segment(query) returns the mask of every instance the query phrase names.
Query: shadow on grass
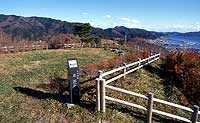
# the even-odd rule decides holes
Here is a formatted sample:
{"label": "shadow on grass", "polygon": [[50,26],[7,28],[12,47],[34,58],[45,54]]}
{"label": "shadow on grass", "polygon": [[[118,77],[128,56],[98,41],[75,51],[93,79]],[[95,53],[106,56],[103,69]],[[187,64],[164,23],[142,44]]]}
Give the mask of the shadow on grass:
{"label": "shadow on grass", "polygon": [[[69,95],[64,95],[51,93],[47,93],[37,90],[35,90],[30,88],[18,87],[14,87],[14,90],[21,93],[34,98],[41,99],[53,99],[58,101],[62,103],[69,103]],[[87,101],[83,99],[81,99],[81,103],[79,104],[78,105],[90,111],[95,111],[95,104],[96,106],[95,102],[89,101]]]}
{"label": "shadow on grass", "polygon": [[34,97],[32,98],[43,99],[53,99],[63,103],[64,103],[65,101],[66,103],[69,98],[69,96],[67,95],[62,95],[58,93],[55,94],[51,93],[47,93],[37,90],[32,89],[30,88],[18,87],[14,87],[14,90],[21,93],[26,95],[29,96]]}
{"label": "shadow on grass", "polygon": [[[61,93],[56,93],[44,92],[42,91],[29,88],[21,87],[14,87],[14,90],[21,93],[34,98],[41,99],[53,99],[58,101],[62,103],[69,103],[69,95],[65,95]],[[131,116],[143,121],[146,122],[146,115],[142,113],[138,112],[128,108],[125,108],[121,106],[114,104],[107,104],[106,107],[111,109],[114,110],[114,109],[124,113],[130,114]],[[91,112],[95,112],[96,102],[91,100],[83,99],[81,96],[81,104],[80,102],[79,106]],[[82,86],[81,91],[81,95],[85,94],[86,93],[92,97],[94,97],[95,92],[91,92],[91,89],[94,89],[95,85],[94,81],[92,81],[96,79],[94,78],[87,80],[84,82],[83,83],[85,84],[89,82],[91,82],[94,84],[88,84],[91,86]],[[153,122],[154,121],[165,123],[182,123],[177,121],[165,118],[159,116],[154,114],[153,118]],[[60,82],[60,83],[68,81],[69,80],[63,79],[56,79],[58,80],[54,80],[54,82]],[[49,87],[46,87],[48,86],[44,84],[39,86],[43,88],[47,88],[49,89]],[[153,70],[153,68],[148,68],[151,70]],[[66,92],[66,89],[65,90]]]}
{"label": "shadow on grass", "polygon": [[[164,86],[164,91],[166,96],[169,97],[173,95],[174,93],[173,86],[174,86],[172,82],[171,78],[167,78],[167,77],[163,71],[163,70],[157,67],[154,67],[150,65],[148,65],[143,68],[148,72],[152,74],[156,74],[157,75],[162,79],[162,83]],[[161,65],[160,67],[162,67]]]}
{"label": "shadow on grass", "polygon": [[84,108],[89,111],[91,112],[95,112],[96,108],[96,102],[92,101],[88,101],[83,99],[81,99],[81,103],[78,105],[83,108]]}
{"label": "shadow on grass", "polygon": [[133,111],[133,110],[126,107],[123,107],[119,105],[115,104],[108,104],[107,103],[106,108],[109,108],[113,110],[117,110],[119,112],[130,114],[131,116],[137,119],[144,121],[146,121],[146,116],[144,114],[137,112]]}
{"label": "shadow on grass", "polygon": [[[129,109],[131,108],[124,107],[114,104],[107,104],[106,107],[112,109],[114,109],[120,112],[129,114],[133,117],[137,119],[141,120],[145,122],[147,122],[147,119],[146,112],[144,113],[138,111],[134,111],[134,109]],[[158,116],[160,115],[153,114],[152,121],[154,121],[164,123],[183,123],[180,121],[175,120],[171,119],[168,119],[164,117]]]}
{"label": "shadow on grass", "polygon": [[[53,92],[57,92],[61,95],[66,92],[68,92],[69,88],[69,83],[68,81],[70,80],[66,79],[57,77],[55,78],[50,78],[50,82],[46,84],[41,84],[37,85],[37,88],[41,88],[43,90]],[[88,92],[93,89],[95,89],[96,83],[95,85],[95,81],[97,77],[93,77],[91,78],[90,78],[84,81],[80,82],[80,93],[83,94]]]}
{"label": "shadow on grass", "polygon": [[95,77],[90,78],[79,83],[81,84],[85,84],[92,81],[97,80],[95,79],[99,76],[95,76]]}
{"label": "shadow on grass", "polygon": [[68,80],[68,79],[61,78],[59,77],[54,77],[56,78],[51,78],[49,79],[49,83],[45,83],[39,84],[38,83],[37,88],[41,88],[41,89],[46,91],[55,92],[53,93],[58,92],[60,94],[64,93],[67,89],[68,91],[68,85],[69,87]]}
{"label": "shadow on grass", "polygon": [[[14,87],[13,89],[16,91],[31,97],[39,99],[53,99],[58,101],[62,103],[69,103],[69,94],[68,79],[65,79],[57,77],[55,78],[51,78],[49,82],[50,83],[44,84],[40,84],[36,86],[44,91],[34,89],[25,87]],[[80,95],[81,103],[78,104],[78,105],[91,111],[95,111],[95,102],[89,101],[86,100],[88,99],[83,99],[82,96],[83,95],[86,93],[92,98],[94,96],[95,92],[90,90],[95,89],[95,81],[92,81],[96,79],[96,77],[94,77],[80,83]]]}

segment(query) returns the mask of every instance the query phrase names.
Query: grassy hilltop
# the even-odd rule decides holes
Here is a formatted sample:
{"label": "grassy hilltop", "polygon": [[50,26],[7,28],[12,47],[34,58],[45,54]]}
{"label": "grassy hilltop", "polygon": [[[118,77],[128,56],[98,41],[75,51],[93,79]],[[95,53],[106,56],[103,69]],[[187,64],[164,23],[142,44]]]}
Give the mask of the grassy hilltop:
{"label": "grassy hilltop", "polygon": [[[91,49],[87,48],[80,51],[74,50],[56,50],[36,51],[20,53],[6,54],[0,55],[0,122],[47,122],[54,123],[61,122],[94,123],[101,119],[107,123],[111,122],[116,123],[125,123],[129,122],[136,123],[136,122],[140,123],[146,122],[146,113],[138,110],[115,103],[108,102],[106,105],[107,106],[107,110],[105,114],[99,113],[95,111],[95,89],[93,88],[89,89],[90,85],[95,81],[93,80],[83,84],[88,78],[81,76],[80,80],[81,84],[81,104],[70,109],[68,109],[66,104],[62,101],[63,95],[59,94],[56,90],[49,88],[49,84],[52,79],[59,78],[66,81],[67,77],[67,72],[66,59],[73,56],[77,57],[80,66],[91,64],[99,65],[102,59],[108,60],[113,58],[116,55],[108,50],[98,49]],[[135,73],[128,75],[126,79],[122,79],[112,83],[117,87],[123,88],[131,91],[138,92],[142,94],[146,94],[150,92],[154,93],[155,97],[174,102],[179,104],[182,103],[180,99],[185,97],[174,87],[169,89],[159,72],[159,61],[149,66],[135,72]],[[132,102],[136,102],[142,105],[146,105],[143,100],[136,98],[124,96],[125,95],[108,90],[108,95]],[[176,113],[182,116],[188,116],[188,114],[179,110],[168,107],[155,104],[155,107],[172,113]],[[176,122],[176,121],[154,115],[154,122]]]}

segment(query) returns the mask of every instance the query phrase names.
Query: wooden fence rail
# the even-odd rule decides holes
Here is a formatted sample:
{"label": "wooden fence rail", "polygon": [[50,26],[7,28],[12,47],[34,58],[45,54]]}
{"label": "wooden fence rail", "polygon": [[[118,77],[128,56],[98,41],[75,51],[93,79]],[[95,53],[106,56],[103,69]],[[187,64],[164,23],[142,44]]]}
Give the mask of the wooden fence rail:
{"label": "wooden fence rail", "polygon": [[1,46],[0,49],[0,53],[7,53],[22,52],[35,50],[39,50],[48,49],[48,43],[44,42],[38,42],[36,43],[31,43],[27,44],[29,43],[25,44],[26,43],[22,44],[18,44],[12,45]]}
{"label": "wooden fence rail", "polygon": [[[135,71],[148,64],[159,59],[160,55],[161,54],[157,54],[146,58],[141,60],[141,59],[133,63],[126,65],[126,64],[123,66],[113,70],[103,73],[103,71],[99,71],[99,76],[96,80],[96,101],[97,111],[100,111],[105,112],[106,110],[106,100],[112,101],[115,102],[126,105],[142,110],[147,111],[147,123],[152,123],[152,114],[155,113],[160,115],[165,116],[176,119],[178,119],[178,120],[190,123],[200,123],[200,122],[197,122],[198,118],[198,115],[200,115],[199,107],[195,105],[194,104],[193,109],[183,106],[173,103],[163,100],[155,98],[153,93],[150,93],[147,95],[148,96],[133,92],[123,89],[108,85],[109,83],[114,81],[130,73]],[[125,101],[118,99],[112,97],[106,96],[106,88],[115,91],[126,94],[130,96],[132,96],[144,99],[147,101],[147,107]],[[153,103],[156,102],[161,104],[170,106],[176,108],[186,111],[193,113],[190,120],[186,118],[176,115],[172,114],[162,111],[154,109],[153,108]],[[123,73],[112,78],[107,80],[106,81],[105,76],[107,76],[119,71],[123,71],[121,70],[125,71]],[[127,69],[130,67],[134,67],[129,70]]]}

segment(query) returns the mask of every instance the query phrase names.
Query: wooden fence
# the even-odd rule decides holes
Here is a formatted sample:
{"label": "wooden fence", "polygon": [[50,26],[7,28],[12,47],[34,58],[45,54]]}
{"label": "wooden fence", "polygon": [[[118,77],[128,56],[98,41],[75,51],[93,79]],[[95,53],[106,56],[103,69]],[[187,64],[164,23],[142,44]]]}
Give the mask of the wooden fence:
{"label": "wooden fence", "polygon": [[[152,97],[155,95],[152,93],[150,93],[147,95],[148,96],[137,93],[126,90],[112,86],[108,85],[109,83],[114,81],[122,77],[124,77],[128,74],[133,72],[148,64],[152,63],[154,61],[158,60],[160,56],[160,54],[156,54],[154,55],[149,57],[141,60],[140,58],[137,62],[136,62],[126,65],[125,63],[124,66],[118,68],[104,73],[101,71],[99,71],[99,75],[97,79],[96,80],[96,101],[97,111],[100,111],[105,112],[106,110],[106,100],[112,101],[115,102],[133,107],[134,107],[141,110],[147,111],[147,122],[150,123],[152,122],[152,114],[155,113],[160,115],[165,116],[176,119],[178,119],[178,120],[190,123],[200,123],[200,122],[197,122],[198,118],[199,113],[200,115],[199,107],[195,105],[194,104],[193,109],[180,105],[176,104],[166,101]],[[106,88],[132,96],[144,99],[147,101],[147,107],[125,101],[107,96],[106,95]],[[153,108],[153,104],[154,102],[166,105],[183,110],[190,112],[192,112],[191,120],[185,118],[177,115],[172,114],[162,111],[154,109]],[[116,72],[120,72],[118,71],[123,71],[123,73],[112,78],[110,78],[106,80],[106,76],[113,74]],[[129,69],[127,69],[131,67],[133,68]]]}
{"label": "wooden fence", "polygon": [[[13,44],[1,45],[1,42],[0,45],[0,53],[9,53],[22,52],[36,50],[53,49],[76,49],[81,47],[81,43],[80,42],[68,43],[55,44],[55,46],[53,46],[53,47],[46,42],[42,41],[42,42],[23,43]],[[117,44],[116,46],[114,45],[103,45],[99,46],[95,45],[91,45],[90,43],[84,43],[83,48],[98,48],[96,47],[101,48],[117,48]]]}
{"label": "wooden fence", "polygon": [[27,43],[21,44],[9,45],[1,46],[0,49],[0,53],[7,53],[22,52],[35,50],[39,50],[48,49],[48,43],[44,42],[35,42],[31,43]]}

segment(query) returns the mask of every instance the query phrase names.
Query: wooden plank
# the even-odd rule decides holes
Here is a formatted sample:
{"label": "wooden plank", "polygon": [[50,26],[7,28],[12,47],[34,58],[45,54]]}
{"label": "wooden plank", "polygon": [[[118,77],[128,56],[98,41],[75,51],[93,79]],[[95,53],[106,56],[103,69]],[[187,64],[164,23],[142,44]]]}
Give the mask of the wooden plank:
{"label": "wooden plank", "polygon": [[153,105],[153,96],[154,94],[153,93],[149,93],[148,95],[148,99],[147,112],[147,123],[152,123],[152,115],[153,111],[152,113]]}
{"label": "wooden plank", "polygon": [[100,108],[102,112],[105,112],[106,108],[105,103],[105,91],[106,93],[105,86],[105,79],[102,79],[100,82]]}
{"label": "wooden plank", "polygon": [[139,61],[136,61],[136,62],[128,64],[127,67],[130,67],[135,65],[139,63]]}
{"label": "wooden plank", "polygon": [[126,63],[123,64],[124,66],[125,67],[123,73],[124,71],[124,80],[126,78],[126,74],[127,68]]}
{"label": "wooden plank", "polygon": [[[158,58],[157,58],[153,60],[148,63],[146,63],[143,65],[141,65],[126,72],[125,75],[126,75],[135,71],[150,63],[152,63],[154,61],[160,59]],[[107,84],[116,80],[124,76],[124,74],[121,74],[117,76],[106,81],[106,85]],[[105,73],[103,73],[102,76],[104,75],[105,77]],[[125,67],[123,66],[123,70]],[[122,69],[121,70],[122,67],[120,67],[121,71]]]}
{"label": "wooden plank", "polygon": [[183,117],[176,115],[175,115],[165,112],[153,109],[153,112],[158,114],[172,118],[180,120],[186,122],[191,123],[191,121]]}
{"label": "wooden plank", "polygon": [[156,58],[156,59],[149,61],[149,63],[146,63],[137,67],[130,70],[125,73],[127,74],[131,73],[141,68],[146,65],[151,63],[159,59],[160,58]]}
{"label": "wooden plank", "polygon": [[124,69],[125,67],[126,66],[121,66],[123,67],[120,67],[116,69],[114,69],[110,71],[103,73],[102,76],[103,77],[116,72]]}
{"label": "wooden plank", "polygon": [[96,79],[96,105],[97,111],[100,111],[100,83],[101,79]]}
{"label": "wooden plank", "polygon": [[137,67],[130,70],[125,73],[127,74],[131,73],[141,68],[140,66],[142,65],[138,66]]}
{"label": "wooden plank", "polygon": [[124,76],[124,74],[121,74],[117,76],[106,81],[106,85],[107,84],[116,80]]}
{"label": "wooden plank", "polygon": [[147,108],[144,107],[133,103],[128,102],[118,99],[107,96],[105,96],[105,99],[108,100],[119,103],[133,107],[143,110],[147,111]]}
{"label": "wooden plank", "polygon": [[199,107],[196,105],[193,106],[193,111],[192,115],[191,120],[192,123],[196,123],[198,119],[198,115]]}
{"label": "wooden plank", "polygon": [[151,63],[159,59],[160,58],[156,58],[144,64],[143,65],[142,67]]}
{"label": "wooden plank", "polygon": [[129,91],[119,88],[108,85],[105,85],[105,87],[110,89],[113,90],[124,93],[125,94],[127,94],[133,96],[139,97],[144,99],[148,99],[148,97],[144,95],[137,93]]}
{"label": "wooden plank", "polygon": [[[143,59],[139,61],[133,62],[135,63],[131,63],[127,65],[126,66],[126,67],[130,67],[135,65],[141,62],[147,61],[147,60],[158,56],[161,54],[158,54],[154,55],[148,58]],[[116,72],[121,70],[125,69],[125,66],[121,66],[123,67],[120,67],[116,69],[114,69],[110,71],[103,73],[102,76],[103,77]],[[159,59],[159,58],[158,57],[158,59]]]}
{"label": "wooden plank", "polygon": [[99,79],[103,79],[102,78],[103,71],[99,70],[98,73],[98,75]]}
{"label": "wooden plank", "polygon": [[156,54],[150,57],[151,58],[155,57],[160,56],[160,53],[159,53],[157,54]]}
{"label": "wooden plank", "polygon": [[140,60],[140,62],[148,61],[147,60],[151,57]]}
{"label": "wooden plank", "polygon": [[191,112],[192,112],[194,111],[190,108],[183,106],[173,103],[159,99],[155,98],[153,98],[153,101],[163,104],[177,108]]}

